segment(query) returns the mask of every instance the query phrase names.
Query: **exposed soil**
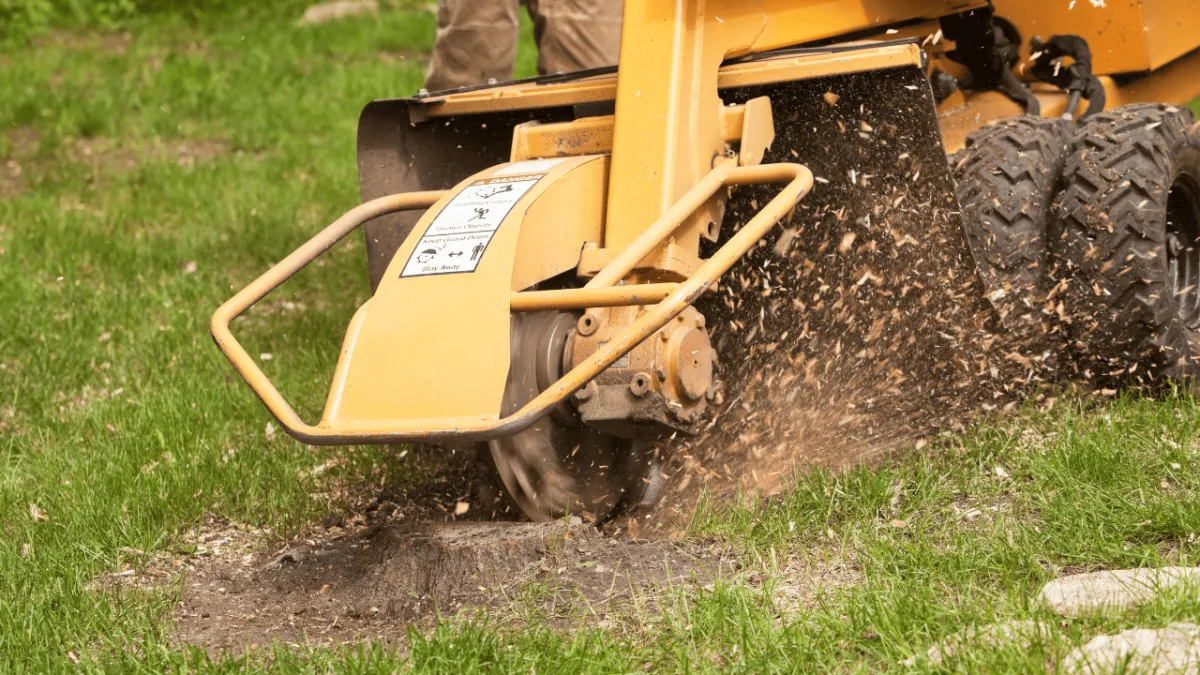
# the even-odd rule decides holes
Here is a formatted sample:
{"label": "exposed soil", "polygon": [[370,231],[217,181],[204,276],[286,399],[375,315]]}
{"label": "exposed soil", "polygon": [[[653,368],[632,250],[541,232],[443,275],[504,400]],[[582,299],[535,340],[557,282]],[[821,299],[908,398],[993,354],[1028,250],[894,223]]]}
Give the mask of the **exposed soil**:
{"label": "exposed soil", "polygon": [[248,565],[262,549],[282,546],[283,540],[269,528],[258,528],[229,522],[221,518],[209,515],[192,531],[184,534],[176,545],[169,549],[150,553],[127,547],[120,550],[121,568],[100,576],[87,585],[88,589],[110,591],[133,588],[148,589],[165,589],[196,569],[218,559],[228,565],[236,560]]}
{"label": "exposed soil", "polygon": [[5,137],[10,148],[9,156],[0,158],[0,198],[13,196],[24,191],[25,183],[23,162],[28,162],[37,150],[40,142],[40,136],[34,129],[27,127],[19,127],[8,132]]}
{"label": "exposed soil", "polygon": [[[226,543],[229,554],[194,559],[187,564],[183,594],[176,615],[179,640],[214,650],[241,650],[271,643],[335,643],[373,639],[401,645],[411,622],[426,626],[435,618],[486,609],[493,624],[520,619],[531,614],[569,624],[584,617],[598,621],[655,608],[667,589],[704,584],[736,568],[716,550],[683,549],[669,542],[633,542],[604,538],[594,527],[581,523],[530,523],[436,522],[408,519],[390,507],[323,530],[316,530],[280,549],[244,554],[239,545]],[[127,573],[130,584],[139,577]]]}
{"label": "exposed soil", "polygon": [[33,38],[32,47],[36,49],[44,49],[48,47],[56,47],[76,51],[93,50],[115,55],[125,55],[133,40],[132,34],[124,32],[116,33],[79,32],[63,30],[52,30],[46,34]]}
{"label": "exposed soil", "polygon": [[810,551],[808,556],[796,556],[781,573],[779,585],[774,588],[773,603],[780,613],[788,613],[817,606],[823,597],[831,594],[840,589],[855,586],[863,582],[863,575],[860,567],[854,561],[838,557],[823,556],[820,551]]}
{"label": "exposed soil", "polygon": [[[647,612],[657,612],[665,594],[700,587],[739,571],[737,562],[718,546],[683,545],[662,537],[654,541],[607,537],[593,525],[578,520],[540,524],[514,521],[517,515],[489,497],[490,489],[477,461],[429,448],[408,450],[398,461],[412,478],[378,487],[330,479],[326,484],[333,496],[349,498],[347,510],[333,512],[298,536],[285,541],[274,532],[230,523],[211,516],[169,553],[149,555],[131,550],[122,552],[129,564],[92,582],[92,589],[171,588],[182,581],[182,594],[175,613],[178,640],[214,651],[239,651],[272,644],[329,644],[378,639],[403,648],[409,626],[429,627],[435,618],[486,611],[490,623],[524,625],[531,616],[565,627],[581,621],[636,622]],[[811,583],[798,581],[781,589],[784,604],[805,603],[816,595]],[[345,460],[336,457],[307,471],[323,473]]]}
{"label": "exposed soil", "polygon": [[10,150],[7,157],[0,157],[0,199],[18,195],[28,189],[32,176],[51,172],[59,165],[82,165],[89,170],[88,182],[94,186],[104,176],[130,171],[147,162],[173,162],[180,166],[189,167],[215,159],[228,153],[230,148],[223,141],[155,138],[149,141],[135,143],[106,137],[68,138],[52,153],[42,152],[42,135],[31,127],[20,127],[7,132],[6,137]]}
{"label": "exposed soil", "polygon": [[24,186],[22,176],[22,167],[15,160],[7,159],[0,166],[0,199],[8,197],[14,196],[24,191]]}
{"label": "exposed soil", "polygon": [[156,138],[146,143],[130,144],[109,138],[79,138],[65,144],[62,155],[69,161],[86,165],[97,171],[131,169],[146,161],[171,161],[181,166],[192,166],[200,162],[208,161],[225,154],[230,150],[224,142],[209,140],[168,139]]}

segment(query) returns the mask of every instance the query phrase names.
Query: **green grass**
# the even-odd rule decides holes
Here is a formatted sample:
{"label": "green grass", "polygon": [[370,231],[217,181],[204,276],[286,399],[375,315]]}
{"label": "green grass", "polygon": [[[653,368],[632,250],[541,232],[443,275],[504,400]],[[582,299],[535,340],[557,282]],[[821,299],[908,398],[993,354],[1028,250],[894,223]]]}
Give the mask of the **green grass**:
{"label": "green grass", "polygon": [[[292,22],[305,3],[285,2],[263,11],[250,3],[235,16],[181,18],[169,13],[124,23],[131,38],[59,33],[34,48],[0,52],[0,154],[20,162],[23,192],[0,200],[0,592],[0,669],[7,671],[391,672],[401,666],[420,672],[622,672],[640,670],[773,672],[911,670],[898,664],[943,635],[1000,618],[1049,618],[1034,600],[1039,585],[1062,570],[1196,562],[1200,509],[1197,401],[1184,395],[1164,401],[1120,400],[1088,413],[1067,406],[944,441],[876,468],[798,476],[796,487],[778,499],[702,508],[691,534],[741,549],[751,571],[700,593],[676,592],[662,615],[631,617],[608,629],[445,621],[431,632],[413,627],[407,653],[374,646],[213,656],[172,642],[172,593],[92,593],[84,584],[124,563],[122,548],[167,552],[208,512],[288,535],[329,510],[326,484],[298,476],[328,454],[264,432],[268,415],[222,360],[206,332],[211,311],[239,287],[356,201],[354,138],[357,113],[368,100],[415,92],[433,33],[433,16],[413,3],[369,18],[298,30]],[[264,367],[292,400],[321,401],[345,322],[367,293],[362,246],[353,238],[242,321],[238,330],[252,354],[274,354]],[[1057,654],[1103,630],[1200,618],[1200,602],[1180,592],[1135,612],[1068,623],[1045,649]],[[854,578],[802,607],[785,609],[790,560],[818,571],[842,565]],[[955,669],[1029,671],[1040,668],[1042,653],[1004,647],[971,652]],[[359,449],[331,478],[353,480],[379,470],[400,471],[385,449]],[[525,40],[517,74],[532,74],[533,54]],[[31,503],[48,519],[31,518]]]}

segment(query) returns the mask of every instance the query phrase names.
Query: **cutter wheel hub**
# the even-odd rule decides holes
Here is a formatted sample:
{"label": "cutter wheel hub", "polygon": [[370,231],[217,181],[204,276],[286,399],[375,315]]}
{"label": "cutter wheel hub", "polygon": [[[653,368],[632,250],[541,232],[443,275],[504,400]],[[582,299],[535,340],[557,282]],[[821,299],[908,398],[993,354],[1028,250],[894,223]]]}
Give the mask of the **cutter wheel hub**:
{"label": "cutter wheel hub", "polygon": [[[659,471],[651,447],[632,440],[618,438],[586,425],[572,404],[565,401],[530,429],[515,435],[487,442],[487,457],[506,495],[522,512],[535,521],[555,520],[569,514],[600,522],[649,499]],[[503,415],[512,414],[561,377],[566,348],[580,318],[576,314],[554,311],[514,314],[511,324],[511,365],[504,396]]]}
{"label": "cutter wheel hub", "polygon": [[[701,401],[712,387],[715,357],[713,349],[706,333],[702,327],[685,326],[669,332],[664,358],[668,374],[667,383],[674,397],[692,403]],[[665,331],[662,335],[668,335]]]}
{"label": "cutter wheel hub", "polygon": [[[664,438],[678,433],[693,434],[698,432],[717,390],[715,375],[716,357],[705,328],[705,317],[694,308],[688,307],[680,315],[611,366],[575,395],[578,411],[585,424],[622,438],[647,440]],[[579,320],[566,355],[569,366],[579,364],[612,339],[642,311],[638,306],[590,310]]]}

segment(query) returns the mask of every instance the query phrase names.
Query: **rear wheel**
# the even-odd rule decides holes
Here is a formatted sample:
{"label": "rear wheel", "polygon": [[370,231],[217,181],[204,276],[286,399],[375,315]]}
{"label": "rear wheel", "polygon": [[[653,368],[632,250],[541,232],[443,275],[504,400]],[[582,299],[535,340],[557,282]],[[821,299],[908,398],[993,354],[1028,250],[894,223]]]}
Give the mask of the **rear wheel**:
{"label": "rear wheel", "polygon": [[1143,103],[1095,115],[1079,131],[1064,174],[1065,185],[1054,206],[1056,232],[1052,241],[1065,266],[1061,270],[1064,301],[1072,318],[1071,336],[1082,355],[1109,381],[1119,384],[1148,384],[1158,381],[1196,377],[1200,362],[1200,250],[1200,132],[1190,111],[1172,106]]}
{"label": "rear wheel", "polygon": [[1071,121],[1036,117],[1019,117],[993,123],[971,134],[954,167],[958,193],[968,240],[990,293],[1008,301],[1026,303],[1045,287],[1047,250],[1046,232],[1050,212],[1072,134]]}
{"label": "rear wheel", "polygon": [[1057,322],[1043,310],[1050,288],[1047,231],[1051,211],[1072,136],[1073,124],[1066,120],[1026,116],[997,121],[969,135],[965,149],[955,156],[953,165],[967,239],[990,299],[1008,328],[1021,332],[1028,343],[1026,351],[1045,355],[1062,340],[1051,334],[1058,330]]}
{"label": "rear wheel", "polygon": [[[554,520],[570,513],[594,521],[602,521],[653,500],[657,496],[658,466],[654,451],[648,444],[617,438],[584,425],[570,402],[564,402],[530,429],[515,435],[487,442],[484,454],[505,496],[527,516],[536,521]],[[561,377],[564,350],[578,319],[573,313],[545,312],[516,314],[512,319],[510,371],[504,395],[503,414],[514,413]]]}

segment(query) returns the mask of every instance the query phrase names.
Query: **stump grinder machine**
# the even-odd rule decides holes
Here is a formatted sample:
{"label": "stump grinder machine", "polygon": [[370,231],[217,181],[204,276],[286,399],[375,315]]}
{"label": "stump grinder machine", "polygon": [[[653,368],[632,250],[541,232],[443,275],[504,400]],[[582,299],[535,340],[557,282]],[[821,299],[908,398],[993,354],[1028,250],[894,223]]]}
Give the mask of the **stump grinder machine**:
{"label": "stump grinder machine", "polygon": [[[362,202],[225,303],[211,321],[218,346],[290,435],[310,445],[418,443],[479,448],[510,502],[536,521],[574,513],[598,520],[654,499],[671,446],[705,434],[736,433],[752,439],[780,425],[786,406],[846,399],[844,408],[910,417],[961,398],[963,381],[990,378],[997,392],[1040,377],[1039,363],[1124,384],[1190,377],[1200,342],[1200,130],[1183,104],[1200,93],[1200,0],[626,0],[619,67],[372,102],[360,116],[358,151]],[[232,321],[347,235],[364,225],[372,294],[351,319],[321,420],[304,422],[229,331]],[[758,408],[763,389],[790,389],[770,415]],[[1004,334],[1021,336],[1019,347],[1001,346]],[[996,363],[1017,364],[1011,378]]]}

